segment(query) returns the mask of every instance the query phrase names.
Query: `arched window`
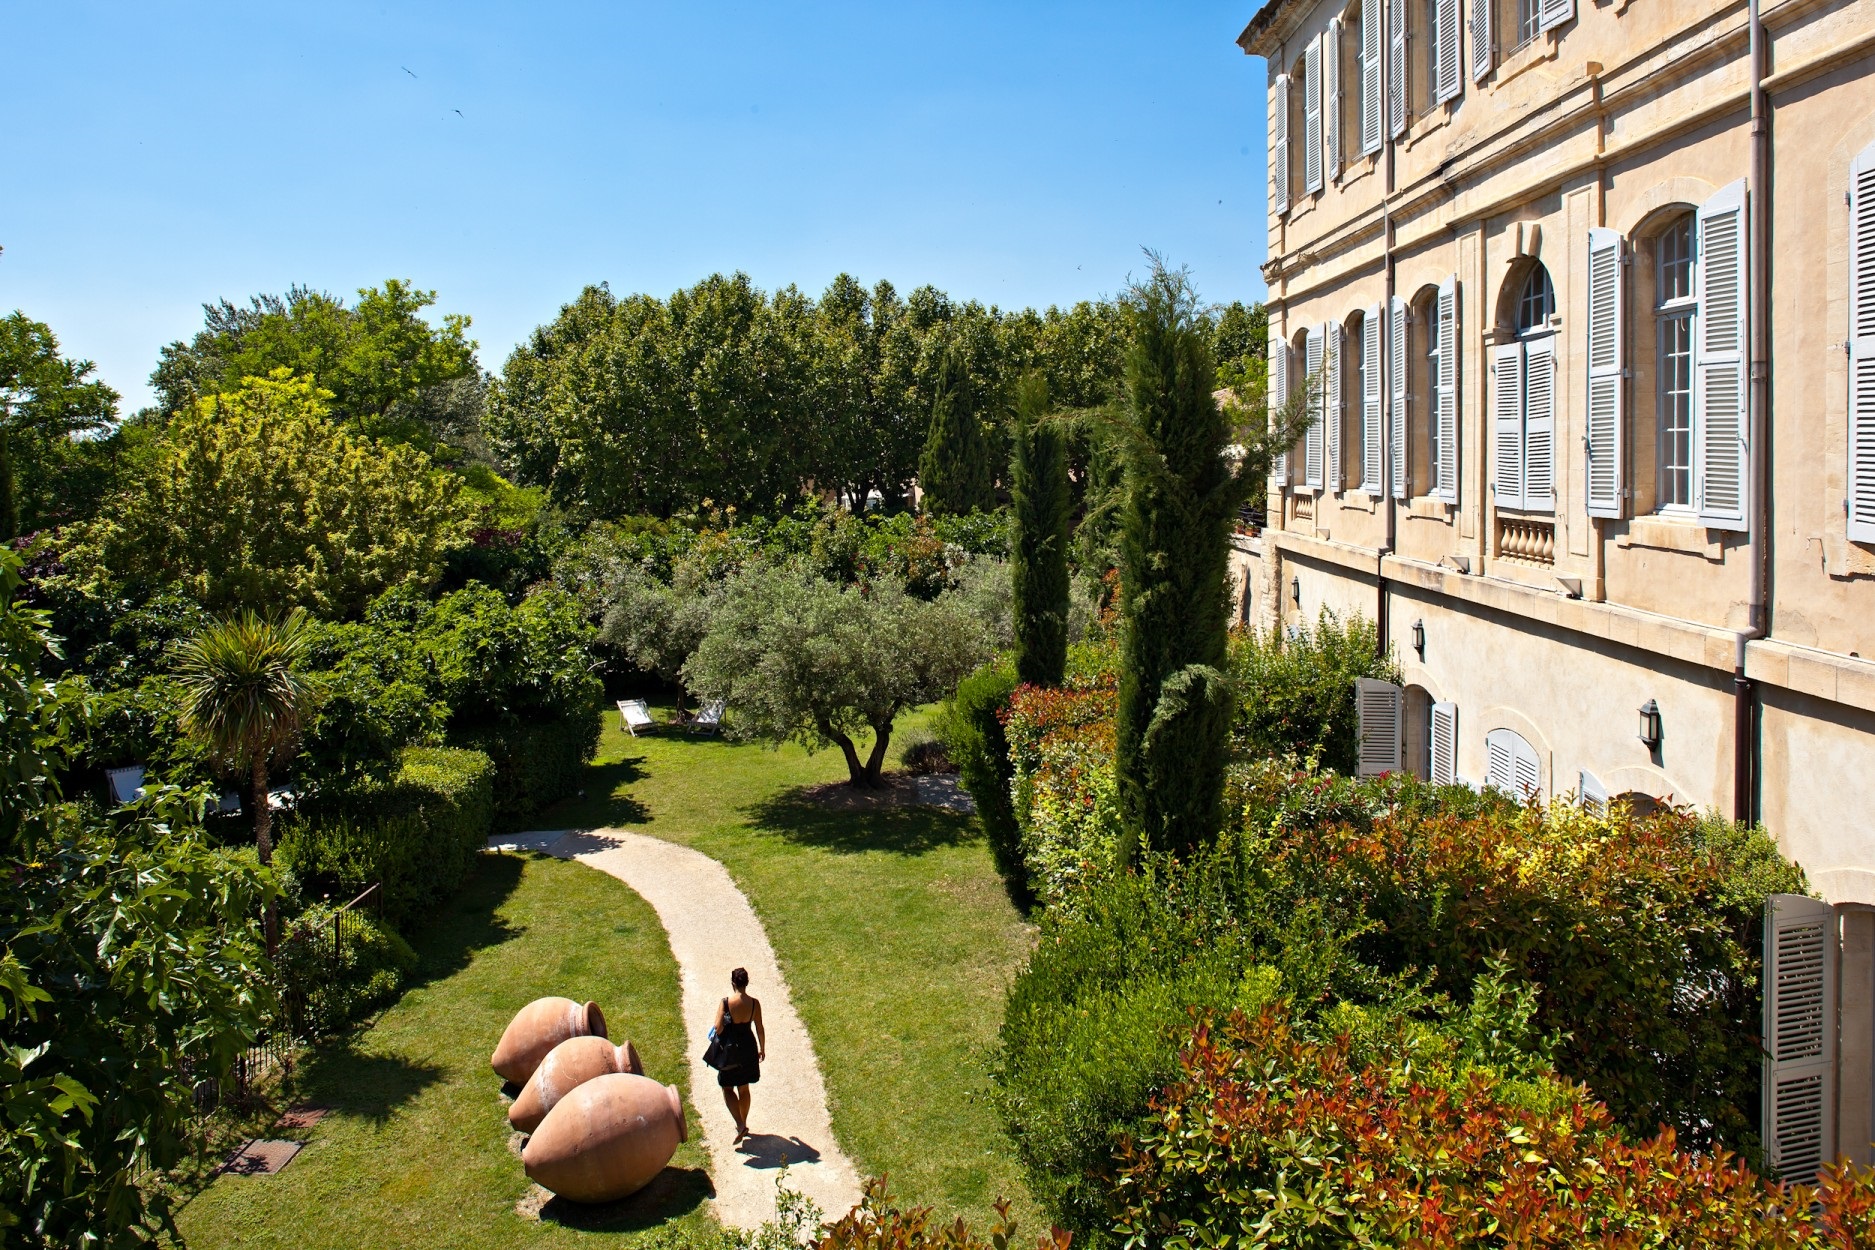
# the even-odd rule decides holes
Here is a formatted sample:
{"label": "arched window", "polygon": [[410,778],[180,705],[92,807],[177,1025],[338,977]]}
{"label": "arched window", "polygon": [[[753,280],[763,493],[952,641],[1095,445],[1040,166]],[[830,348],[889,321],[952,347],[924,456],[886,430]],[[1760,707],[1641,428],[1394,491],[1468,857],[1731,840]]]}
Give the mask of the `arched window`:
{"label": "arched window", "polygon": [[1554,287],[1546,268],[1532,257],[1508,277],[1505,297],[1500,296],[1500,326],[1513,331],[1515,338],[1492,348],[1490,408],[1491,452],[1491,483],[1496,507],[1545,512],[1554,511],[1555,369]]}
{"label": "arched window", "polygon": [[1655,301],[1656,506],[1663,510],[1684,510],[1693,507],[1693,349],[1697,302],[1695,280],[1695,220],[1689,211],[1674,218],[1656,238]]}
{"label": "arched window", "polygon": [[1549,333],[1549,318],[1555,313],[1555,297],[1550,275],[1541,262],[1531,262],[1518,298],[1515,327],[1519,336]]}
{"label": "arched window", "polygon": [[1340,370],[1343,389],[1340,408],[1341,434],[1338,447],[1340,460],[1337,482],[1365,486],[1364,397],[1367,391],[1366,314],[1358,311],[1349,316],[1342,338],[1343,362]]}
{"label": "arched window", "polygon": [[1486,735],[1487,770],[1485,780],[1486,785],[1497,788],[1519,799],[1541,794],[1542,771],[1539,758],[1535,750],[1521,735],[1510,729],[1496,729]]}
{"label": "arched window", "polygon": [[1408,398],[1406,433],[1410,450],[1407,467],[1409,496],[1427,495],[1436,476],[1437,454],[1437,422],[1434,418],[1435,392],[1438,376],[1437,289],[1428,285],[1415,294],[1410,305],[1407,339],[1408,358],[1406,370]]}

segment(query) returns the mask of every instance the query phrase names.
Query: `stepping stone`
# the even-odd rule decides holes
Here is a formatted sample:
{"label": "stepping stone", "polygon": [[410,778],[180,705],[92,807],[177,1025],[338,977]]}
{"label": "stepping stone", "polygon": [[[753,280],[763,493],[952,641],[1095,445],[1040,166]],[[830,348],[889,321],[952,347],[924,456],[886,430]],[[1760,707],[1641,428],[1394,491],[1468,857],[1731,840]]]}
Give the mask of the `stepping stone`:
{"label": "stepping stone", "polygon": [[328,1108],[307,1104],[301,1104],[288,1108],[279,1119],[276,1125],[276,1129],[293,1130],[309,1130],[330,1113]]}
{"label": "stepping stone", "polygon": [[243,1176],[263,1176],[278,1173],[295,1157],[304,1143],[274,1139],[251,1139],[230,1157],[220,1170],[225,1173]]}

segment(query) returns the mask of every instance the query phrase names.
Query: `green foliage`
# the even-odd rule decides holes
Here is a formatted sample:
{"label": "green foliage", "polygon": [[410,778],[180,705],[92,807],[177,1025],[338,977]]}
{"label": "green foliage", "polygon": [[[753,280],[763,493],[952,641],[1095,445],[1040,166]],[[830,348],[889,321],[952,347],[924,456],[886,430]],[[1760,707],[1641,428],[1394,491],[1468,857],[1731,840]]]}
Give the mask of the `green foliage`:
{"label": "green foliage", "polygon": [[1325,609],[1314,626],[1260,634],[1253,630],[1233,631],[1229,649],[1229,669],[1238,697],[1232,735],[1238,754],[1252,758],[1279,758],[1286,755],[1316,759],[1326,769],[1352,773],[1358,764],[1359,730],[1354,683],[1361,677],[1400,683],[1398,663],[1378,649],[1375,625],[1361,616],[1344,621]]}
{"label": "green foliage", "polygon": [[551,804],[578,792],[584,775],[584,767],[596,751],[603,728],[596,700],[582,712],[544,720],[513,723],[491,722],[453,733],[451,741],[487,754],[496,769],[496,815],[507,823],[525,820]]}
{"label": "green foliage", "polygon": [[1010,791],[1014,775],[1003,719],[1019,682],[1011,663],[1000,659],[976,670],[960,682],[937,716],[934,726],[959,774],[959,780],[972,797],[998,871],[1012,895],[1020,904],[1032,897]]}
{"label": "green foliage", "polygon": [[1113,765],[1116,677],[1110,668],[1074,673],[1061,688],[1021,686],[1001,713],[1012,820],[1019,840],[1013,848],[1030,890],[1046,904],[1058,904],[1117,867],[1122,840]]}
{"label": "green foliage", "polygon": [[959,385],[954,368],[948,365],[933,405],[930,426],[919,464],[919,483],[924,510],[937,515],[957,515],[993,507],[995,475],[991,452],[970,388]]}
{"label": "green foliage", "polygon": [[93,363],[63,357],[52,329],[16,311],[0,320],[0,542],[20,535],[23,521],[31,529],[53,518],[58,501],[41,493],[48,480],[67,462],[81,458],[75,437],[101,431],[115,414],[118,395],[107,385],[91,378]]}
{"label": "green foliage", "polygon": [[420,916],[458,890],[491,832],[495,811],[496,765],[481,751],[443,748],[406,748],[396,771],[387,781],[361,777],[344,786],[327,787],[306,798],[283,832],[279,858],[309,888],[349,898],[375,882],[382,886],[386,913],[401,920]]}
{"label": "green foliage", "polygon": [[394,1001],[418,962],[415,952],[394,929],[358,909],[341,915],[340,907],[328,902],[311,904],[288,924],[275,961],[276,974],[283,990],[298,995],[301,1003],[300,1026],[313,1036],[334,1033]]}
{"label": "green foliage", "polygon": [[[1003,1200],[994,1205],[998,1217],[993,1221],[988,1240],[972,1233],[961,1219],[950,1222],[937,1221],[930,1207],[901,1208],[895,1204],[884,1178],[868,1179],[861,1202],[850,1211],[824,1227],[821,1236],[812,1242],[813,1250],[1008,1250],[1014,1242],[1017,1224],[1009,1216],[1010,1204]],[[1038,1239],[1037,1250],[1068,1250],[1069,1236],[1060,1229]]]}
{"label": "green foliage", "polygon": [[1065,433],[1059,423],[1049,419],[1047,385],[1038,374],[1027,375],[1018,386],[1011,466],[1012,575],[1015,605],[1014,624],[1017,672],[1025,683],[1046,686],[1061,684],[1069,639],[1070,585],[1068,558],[1070,499]]}
{"label": "green foliage", "polygon": [[327,418],[325,400],[312,382],[277,371],[268,378],[251,377],[236,391],[205,397],[170,423],[155,454],[103,516],[88,525],[66,562],[95,581],[140,580],[177,587],[213,612],[242,607],[271,612],[299,605],[331,617],[355,616],[374,595],[399,584],[428,585],[440,574],[444,552],[462,541],[462,512],[453,475],[437,473],[423,453],[353,435]]}

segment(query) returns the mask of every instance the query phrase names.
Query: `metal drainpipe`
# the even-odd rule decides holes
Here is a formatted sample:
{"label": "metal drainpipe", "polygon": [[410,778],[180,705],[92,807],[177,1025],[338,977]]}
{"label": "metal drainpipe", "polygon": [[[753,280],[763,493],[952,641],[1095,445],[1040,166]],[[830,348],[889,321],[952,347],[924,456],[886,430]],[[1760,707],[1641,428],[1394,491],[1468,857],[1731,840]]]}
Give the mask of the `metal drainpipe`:
{"label": "metal drainpipe", "polygon": [[[1393,426],[1391,372],[1399,363],[1391,360],[1391,328],[1384,319],[1392,317],[1396,282],[1395,263],[1395,227],[1391,212],[1391,198],[1395,191],[1395,146],[1387,110],[1387,93],[1383,90],[1380,104],[1385,184],[1383,192],[1383,232],[1385,293],[1382,301],[1383,315],[1381,330],[1381,393],[1385,398],[1383,406],[1382,435],[1384,530],[1382,543],[1376,555],[1377,646],[1381,655],[1386,654],[1390,644],[1390,597],[1383,561],[1393,551],[1396,532],[1395,497],[1391,477],[1393,458],[1390,442]],[[1388,0],[1393,5],[1406,0]]]}
{"label": "metal drainpipe", "polygon": [[1768,306],[1770,126],[1764,82],[1766,66],[1766,38],[1757,0],[1748,0],[1748,71],[1751,77],[1750,126],[1748,301],[1749,409],[1748,413],[1749,507],[1746,552],[1749,576],[1747,627],[1736,635],[1734,669],[1734,819],[1747,822],[1756,818],[1756,704],[1754,684],[1746,674],[1747,643],[1768,634],[1769,501],[1766,446],[1769,406],[1769,325]]}

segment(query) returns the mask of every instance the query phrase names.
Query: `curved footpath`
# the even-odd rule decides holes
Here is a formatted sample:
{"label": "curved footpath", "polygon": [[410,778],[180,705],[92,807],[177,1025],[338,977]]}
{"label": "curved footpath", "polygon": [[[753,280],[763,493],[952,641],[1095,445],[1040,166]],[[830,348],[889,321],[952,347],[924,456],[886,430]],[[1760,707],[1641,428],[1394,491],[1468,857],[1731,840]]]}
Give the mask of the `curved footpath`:
{"label": "curved footpath", "polygon": [[[523,834],[489,840],[491,849],[534,850],[574,860],[618,878],[644,897],[659,914],[680,970],[683,1015],[689,1044],[690,1091],[710,1154],[716,1216],[726,1226],[752,1230],[776,1215],[776,1177],[785,1158],[789,1184],[813,1200],[828,1219],[838,1218],[861,1199],[858,1176],[834,1139],[823,1080],[808,1034],[798,1016],[764,930],[751,905],[720,862],[687,847],[618,829]],[[754,1093],[750,1118],[751,1138],[733,1146],[734,1124],[720,1097],[714,1073],[701,1059],[721,998],[729,992],[729,972],[738,965],[749,970],[751,992],[762,1003],[768,1055]]]}

